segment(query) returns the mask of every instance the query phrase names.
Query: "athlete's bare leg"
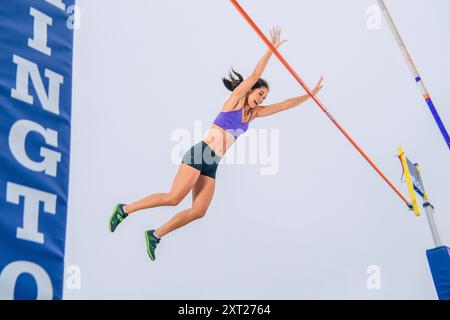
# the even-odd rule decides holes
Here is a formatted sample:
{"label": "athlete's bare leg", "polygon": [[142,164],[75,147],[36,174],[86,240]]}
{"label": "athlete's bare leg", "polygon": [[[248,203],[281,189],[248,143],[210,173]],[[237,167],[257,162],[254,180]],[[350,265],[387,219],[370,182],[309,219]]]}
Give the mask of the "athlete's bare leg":
{"label": "athlete's bare leg", "polygon": [[206,213],[214,194],[215,186],[215,179],[201,174],[192,190],[192,207],[182,211],[175,215],[166,223],[155,231],[155,235],[160,238],[177,229],[195,220],[203,217]]}
{"label": "athlete's bare leg", "polygon": [[125,206],[124,209],[127,214],[131,214],[143,209],[151,208],[161,206],[175,206],[182,201],[196,183],[200,175],[200,171],[186,164],[182,163],[179,167],[178,171],[173,181],[172,186],[170,191],[165,193],[158,193],[152,194],[144,198]]}

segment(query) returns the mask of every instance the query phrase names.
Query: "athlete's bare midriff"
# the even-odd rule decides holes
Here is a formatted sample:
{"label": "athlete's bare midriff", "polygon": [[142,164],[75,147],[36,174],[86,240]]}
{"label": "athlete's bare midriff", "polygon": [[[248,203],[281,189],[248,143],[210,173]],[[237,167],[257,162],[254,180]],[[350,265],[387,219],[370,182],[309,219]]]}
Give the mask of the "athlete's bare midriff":
{"label": "athlete's bare midriff", "polygon": [[233,135],[217,125],[213,124],[210,129],[207,135],[203,140],[204,142],[208,144],[211,148],[219,157],[223,157],[226,152],[233,144],[236,140]]}

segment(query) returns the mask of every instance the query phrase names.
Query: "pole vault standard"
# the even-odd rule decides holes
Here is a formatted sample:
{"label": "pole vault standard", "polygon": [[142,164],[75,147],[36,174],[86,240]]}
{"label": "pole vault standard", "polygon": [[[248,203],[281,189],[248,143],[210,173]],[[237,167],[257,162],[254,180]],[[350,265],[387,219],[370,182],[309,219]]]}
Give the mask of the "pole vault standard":
{"label": "pole vault standard", "polygon": [[293,69],[279,52],[261,31],[258,27],[239,4],[236,0],[230,0],[235,7],[270,49],[287,69],[291,74],[299,83],[308,94],[316,103],[341,132],[358,151],[400,198],[404,201],[407,206],[411,208],[411,204],[407,199],[392,183],[377,166],[368,156],[361,148],[356,142],[345,130],[338,122],[318,99],[312,93],[312,92],[306,84],[296,73]]}
{"label": "pole vault standard", "polygon": [[380,6],[388,22],[392,32],[401,51],[405,58],[409,68],[414,76],[415,80],[419,87],[425,100],[428,105],[431,112],[446,142],[449,149],[450,149],[450,140],[449,135],[434,105],[430,95],[413,61],[411,56],[408,51],[405,44],[402,39],[396,26],[383,0],[378,0]]}

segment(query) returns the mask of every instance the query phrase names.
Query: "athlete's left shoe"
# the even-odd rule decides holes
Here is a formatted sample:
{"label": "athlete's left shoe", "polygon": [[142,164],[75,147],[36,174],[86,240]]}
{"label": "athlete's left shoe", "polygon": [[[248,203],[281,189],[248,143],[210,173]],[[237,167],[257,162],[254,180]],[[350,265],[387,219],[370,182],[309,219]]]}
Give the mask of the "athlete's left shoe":
{"label": "athlete's left shoe", "polygon": [[111,232],[114,232],[117,227],[128,215],[127,212],[126,214],[123,207],[127,204],[117,204],[114,208],[113,212],[110,217],[109,222],[109,227]]}
{"label": "athlete's left shoe", "polygon": [[147,252],[151,260],[154,261],[156,257],[155,256],[155,250],[160,241],[160,238],[159,238],[154,234],[155,230],[150,230],[145,232],[145,236],[146,242]]}

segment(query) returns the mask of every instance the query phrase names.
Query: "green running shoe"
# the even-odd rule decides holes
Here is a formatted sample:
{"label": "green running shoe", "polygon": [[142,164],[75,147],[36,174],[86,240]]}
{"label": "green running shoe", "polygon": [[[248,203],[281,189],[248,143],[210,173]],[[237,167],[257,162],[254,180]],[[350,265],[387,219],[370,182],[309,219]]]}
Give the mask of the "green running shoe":
{"label": "green running shoe", "polygon": [[126,204],[117,204],[114,208],[114,210],[109,220],[109,227],[111,232],[114,232],[117,227],[128,215],[129,214],[126,214],[123,208]]}
{"label": "green running shoe", "polygon": [[156,230],[150,230],[145,232],[145,233],[147,252],[151,260],[154,261],[155,259],[155,250],[157,246],[160,241],[160,238],[157,238],[155,234],[154,236],[154,231]]}

